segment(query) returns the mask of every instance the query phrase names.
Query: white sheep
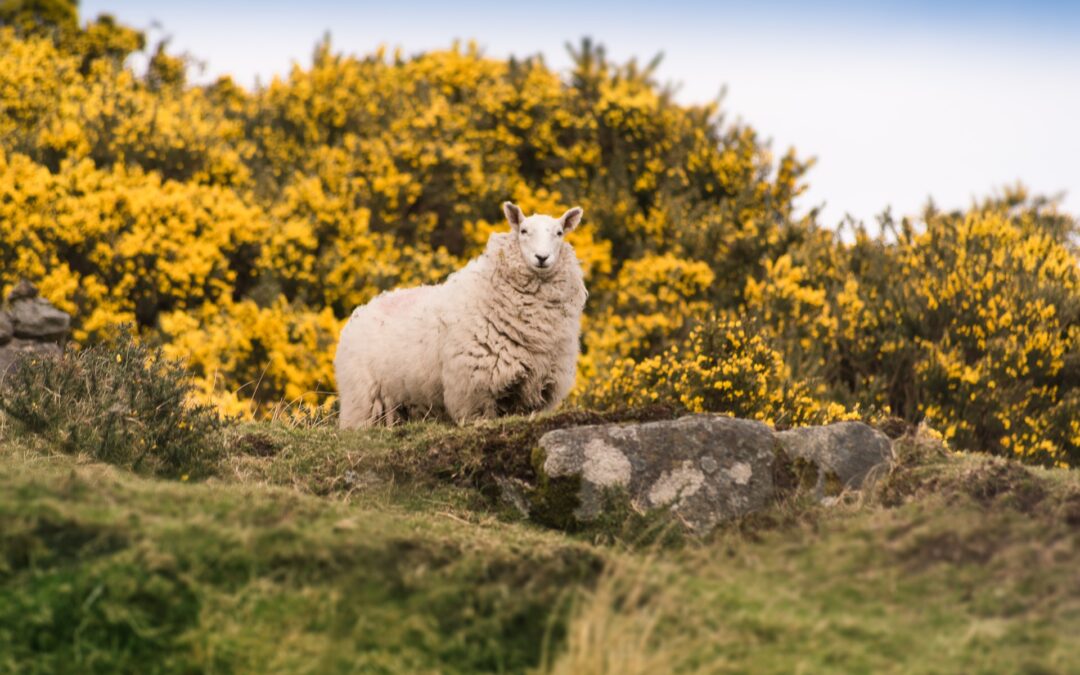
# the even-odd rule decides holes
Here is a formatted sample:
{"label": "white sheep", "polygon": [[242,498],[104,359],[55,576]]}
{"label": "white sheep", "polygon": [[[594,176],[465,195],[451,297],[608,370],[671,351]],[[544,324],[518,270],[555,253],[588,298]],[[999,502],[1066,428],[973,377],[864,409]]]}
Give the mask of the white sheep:
{"label": "white sheep", "polygon": [[576,253],[563,237],[580,223],[583,209],[574,207],[558,218],[542,215],[525,216],[518,206],[506,201],[502,206],[512,232],[491,234],[484,253],[438,285],[390,291],[355,309],[341,334],[334,363],[340,398],[340,427],[348,428],[395,423],[402,419],[448,416],[456,422],[554,409],[571,390],[575,377],[581,317],[587,294]]}

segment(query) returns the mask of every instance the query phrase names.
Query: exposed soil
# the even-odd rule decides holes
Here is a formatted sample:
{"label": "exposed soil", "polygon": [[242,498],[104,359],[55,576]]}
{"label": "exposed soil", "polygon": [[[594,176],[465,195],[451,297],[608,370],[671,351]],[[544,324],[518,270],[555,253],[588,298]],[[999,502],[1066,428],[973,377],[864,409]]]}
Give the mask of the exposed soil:
{"label": "exposed soil", "polygon": [[280,452],[282,446],[277,441],[267,434],[258,432],[244,434],[235,439],[232,444],[233,449],[248,455],[259,457],[271,457]]}

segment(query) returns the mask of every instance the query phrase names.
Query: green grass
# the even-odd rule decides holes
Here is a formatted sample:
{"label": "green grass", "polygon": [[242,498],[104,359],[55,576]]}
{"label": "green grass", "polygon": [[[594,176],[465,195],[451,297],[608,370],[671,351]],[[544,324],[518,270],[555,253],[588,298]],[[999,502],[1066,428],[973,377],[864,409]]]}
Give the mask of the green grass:
{"label": "green grass", "polygon": [[528,451],[542,429],[594,419],[575,415],[459,428],[428,424],[362,432],[247,424],[227,431],[227,452],[214,478],[201,482],[159,480],[56,451],[45,441],[22,437],[0,421],[0,672],[560,672],[1080,672],[1080,573],[1080,479],[1075,472],[1035,470],[999,460],[938,452],[926,438],[903,442],[903,464],[867,492],[826,508],[796,497],[698,541],[682,537],[640,538],[641,531],[611,523],[608,530],[567,534],[531,523],[498,500],[492,476],[503,473],[529,479]]}

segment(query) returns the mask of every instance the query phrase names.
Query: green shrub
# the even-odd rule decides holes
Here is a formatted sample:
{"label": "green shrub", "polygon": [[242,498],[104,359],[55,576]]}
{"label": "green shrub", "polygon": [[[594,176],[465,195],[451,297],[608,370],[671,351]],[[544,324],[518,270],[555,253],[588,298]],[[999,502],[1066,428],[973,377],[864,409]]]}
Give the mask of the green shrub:
{"label": "green shrub", "polygon": [[184,479],[210,474],[223,448],[221,417],[210,406],[190,404],[191,378],[178,362],[164,358],[161,349],[140,344],[125,328],[115,340],[55,358],[24,358],[9,371],[0,394],[0,410],[27,432],[45,437],[65,453],[90,455],[96,459],[144,473]]}

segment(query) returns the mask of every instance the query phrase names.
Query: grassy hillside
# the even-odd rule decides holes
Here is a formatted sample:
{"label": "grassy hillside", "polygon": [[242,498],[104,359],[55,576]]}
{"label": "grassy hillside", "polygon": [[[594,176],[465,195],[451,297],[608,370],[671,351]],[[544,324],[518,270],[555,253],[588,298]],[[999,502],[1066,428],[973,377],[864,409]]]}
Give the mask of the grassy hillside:
{"label": "grassy hillside", "polygon": [[429,424],[366,432],[287,428],[265,423],[229,429],[226,454],[212,479],[200,482],[159,480],[53,451],[52,446],[0,426],[0,672],[664,672],[1077,672],[1080,659],[1073,640],[1080,628],[1080,481],[1075,472],[1026,468],[1006,460],[950,454],[926,436],[900,441],[901,465],[867,494],[825,508],[795,499],[697,542],[632,518],[592,532],[569,534],[538,527],[499,503],[488,479],[494,471],[513,473],[542,428],[592,420],[595,416],[573,414],[535,420],[510,420],[464,429]]}

